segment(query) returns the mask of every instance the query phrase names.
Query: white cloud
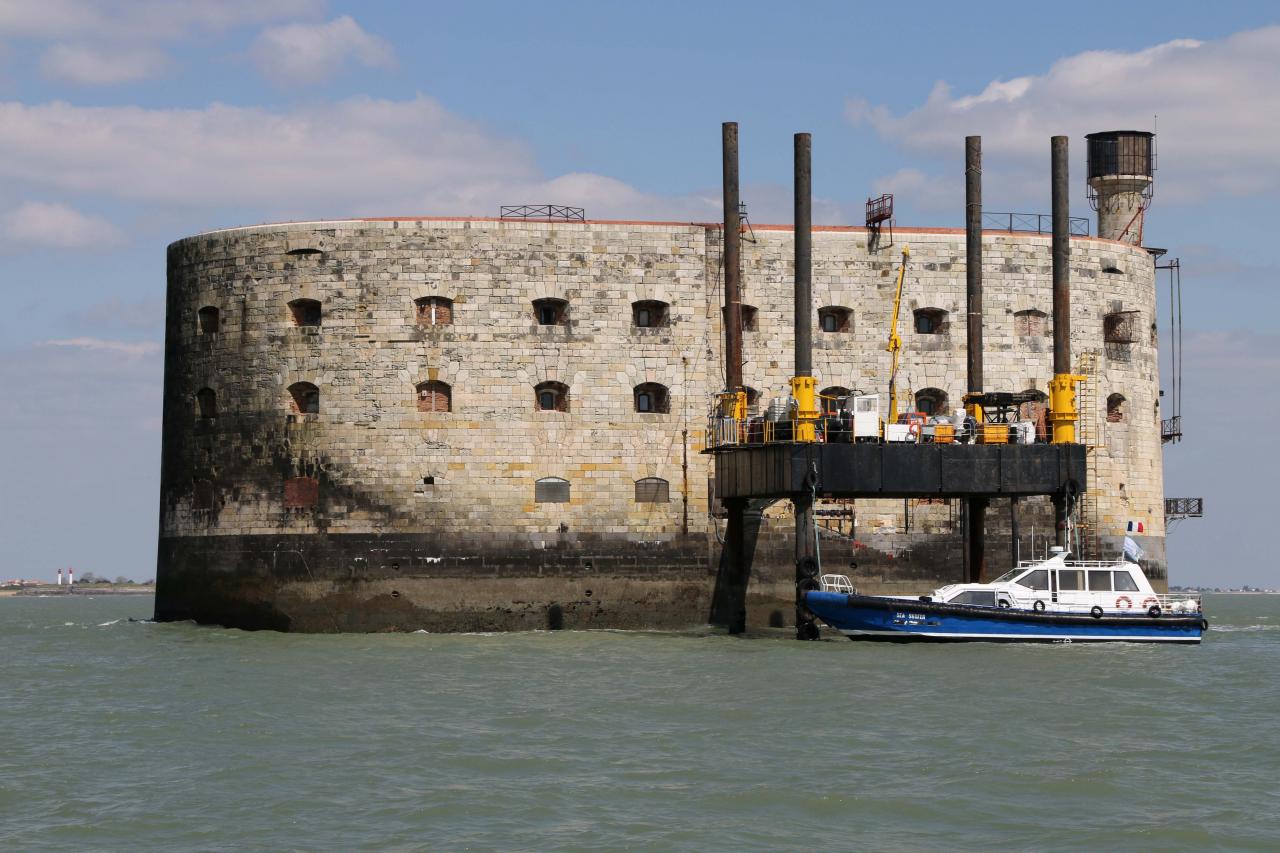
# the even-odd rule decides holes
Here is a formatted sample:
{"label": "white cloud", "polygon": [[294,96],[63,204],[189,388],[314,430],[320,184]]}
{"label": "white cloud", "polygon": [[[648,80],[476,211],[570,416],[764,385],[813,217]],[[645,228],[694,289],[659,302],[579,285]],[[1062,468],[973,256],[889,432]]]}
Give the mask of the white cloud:
{"label": "white cloud", "polygon": [[156,75],[173,64],[160,45],[210,33],[220,33],[237,27],[319,15],[324,11],[324,0],[219,0],[215,2],[175,2],[163,0],[0,0],[0,37],[56,42],[46,51],[39,66],[42,73],[55,80],[82,85],[107,85],[131,82]]}
{"label": "white cloud", "polygon": [[314,84],[335,76],[349,61],[372,67],[390,67],[394,65],[394,51],[388,42],[365,31],[350,16],[343,16],[323,24],[291,24],[263,30],[249,53],[262,74],[277,84],[290,86]]}
{"label": "white cloud", "polygon": [[216,104],[200,110],[168,110],[133,107],[83,107],[60,103],[31,106],[16,102],[0,103],[0,179],[45,190],[98,195],[185,210],[250,209],[260,216],[313,218],[361,215],[495,215],[500,204],[555,203],[583,206],[591,217],[719,219],[719,191],[672,198],[647,194],[609,177],[581,173],[548,178],[538,171],[529,147],[451,113],[432,98],[421,96],[405,102],[357,98],[331,104],[311,104],[284,112]]}
{"label": "white cloud", "polygon": [[1050,136],[1063,133],[1072,137],[1073,174],[1081,173],[1084,133],[1118,129],[1151,129],[1154,115],[1159,115],[1159,168],[1178,179],[1157,190],[1165,201],[1188,202],[1219,194],[1280,194],[1280,168],[1273,154],[1280,130],[1280,26],[1271,26],[1213,41],[1175,40],[1136,52],[1092,51],[1061,59],[1043,74],[990,82],[978,95],[955,95],[946,83],[939,83],[920,107],[900,115],[858,99],[846,104],[846,117],[854,124],[868,123],[883,137],[914,153],[945,157],[949,163],[961,164],[964,135],[983,135],[985,171],[1000,191],[1022,198],[1046,194]]}
{"label": "white cloud", "polygon": [[875,180],[872,185],[874,195],[889,193],[911,198],[915,209],[924,212],[950,211],[956,209],[956,198],[963,198],[964,189],[962,180],[954,175],[943,177],[929,175],[918,169],[912,168],[903,168],[894,173]]}
{"label": "white cloud", "polygon": [[132,342],[109,340],[90,337],[79,337],[68,339],[57,339],[40,342],[39,346],[58,347],[67,347],[97,352],[108,352],[133,357],[141,357],[155,354],[160,351],[161,345],[157,342],[152,341]]}
{"label": "white cloud", "polygon": [[77,44],[57,44],[46,51],[41,60],[40,67],[44,76],[70,83],[92,85],[109,85],[135,81],[152,76],[168,66],[170,58],[161,51],[143,48],[115,50]]}
{"label": "white cloud", "polygon": [[270,21],[321,14],[325,5],[324,0],[219,0],[215,2],[174,2],[167,0],[0,0],[0,35],[40,39],[94,38],[134,42],[173,40],[200,31],[222,31],[236,26],[266,23]]}
{"label": "white cloud", "polygon": [[117,244],[122,236],[117,228],[104,219],[84,214],[66,205],[41,202],[27,202],[0,217],[0,244],[10,248],[25,248],[42,247],[66,249],[85,249]]}

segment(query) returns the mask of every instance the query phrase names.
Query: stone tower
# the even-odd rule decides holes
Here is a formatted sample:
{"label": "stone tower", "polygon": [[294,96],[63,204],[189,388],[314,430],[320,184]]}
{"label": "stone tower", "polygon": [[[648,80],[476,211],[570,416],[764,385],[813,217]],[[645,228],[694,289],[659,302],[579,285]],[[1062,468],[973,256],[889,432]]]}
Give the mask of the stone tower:
{"label": "stone tower", "polygon": [[1126,130],[1094,133],[1086,136],[1088,143],[1088,193],[1091,204],[1098,213],[1098,237],[1142,246],[1145,210],[1151,202],[1155,161],[1154,133]]}

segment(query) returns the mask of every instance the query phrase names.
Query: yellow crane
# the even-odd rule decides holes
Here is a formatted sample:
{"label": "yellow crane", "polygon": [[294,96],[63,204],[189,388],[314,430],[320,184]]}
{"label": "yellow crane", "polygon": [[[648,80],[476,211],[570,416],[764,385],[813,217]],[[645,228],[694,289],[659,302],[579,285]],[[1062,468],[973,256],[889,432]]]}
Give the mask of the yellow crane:
{"label": "yellow crane", "polygon": [[905,274],[909,260],[909,246],[903,245],[902,259],[897,279],[887,351],[891,354],[891,365],[889,381],[889,394],[888,423],[896,423],[898,416],[898,409],[896,383],[896,374],[898,369],[899,355],[902,343],[897,330]]}

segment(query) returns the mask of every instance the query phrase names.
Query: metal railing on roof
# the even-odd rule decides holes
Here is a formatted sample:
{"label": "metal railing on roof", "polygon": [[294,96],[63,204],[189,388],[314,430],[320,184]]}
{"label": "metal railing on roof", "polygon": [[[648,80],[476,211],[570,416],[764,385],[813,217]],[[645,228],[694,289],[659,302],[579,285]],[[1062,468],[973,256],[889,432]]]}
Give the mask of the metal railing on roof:
{"label": "metal railing on roof", "polygon": [[[1052,234],[1052,216],[1047,214],[1022,213],[984,212],[982,216],[982,225],[984,229],[1045,234]],[[1073,236],[1090,236],[1089,218],[1071,217],[1069,221],[1069,233]]]}
{"label": "metal railing on roof", "polygon": [[548,205],[533,205],[501,206],[499,219],[547,219],[571,221],[585,221],[585,209],[581,208],[547,204]]}

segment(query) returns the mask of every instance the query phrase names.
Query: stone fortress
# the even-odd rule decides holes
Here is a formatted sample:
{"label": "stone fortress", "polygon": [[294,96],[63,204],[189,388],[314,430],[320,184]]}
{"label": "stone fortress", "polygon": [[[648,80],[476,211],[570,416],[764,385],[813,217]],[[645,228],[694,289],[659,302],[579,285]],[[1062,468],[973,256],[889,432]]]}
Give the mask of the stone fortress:
{"label": "stone fortress", "polygon": [[[179,240],[169,247],[157,618],[301,631],[452,630],[607,627],[685,627],[706,624],[723,530],[704,441],[708,412],[723,383],[721,224],[420,218],[305,222],[219,230]],[[1115,557],[1129,525],[1141,522],[1149,575],[1165,577],[1155,273],[1152,255],[1129,239],[1071,238],[1071,346],[1090,378],[1081,394],[1081,432],[1091,448],[1086,557]],[[888,395],[888,327],[901,248],[911,246],[899,330],[904,342],[898,386],[909,408],[939,413],[960,407],[965,387],[965,238],[963,229],[898,228],[876,246],[862,227],[813,228],[814,364],[820,388]],[[961,577],[955,502],[880,500],[819,504],[823,564],[852,577],[861,591],[923,592]],[[1046,391],[1052,371],[1050,235],[987,230],[984,234],[986,388]],[[756,410],[787,396],[791,369],[793,244],[791,227],[756,225],[742,247],[745,377]],[[788,506],[765,512],[747,599],[752,624],[789,625],[795,596]],[[1021,502],[1021,557],[1039,556],[1053,539],[1048,499]],[[1011,560],[1006,501],[988,510],[989,564],[997,575]]]}

